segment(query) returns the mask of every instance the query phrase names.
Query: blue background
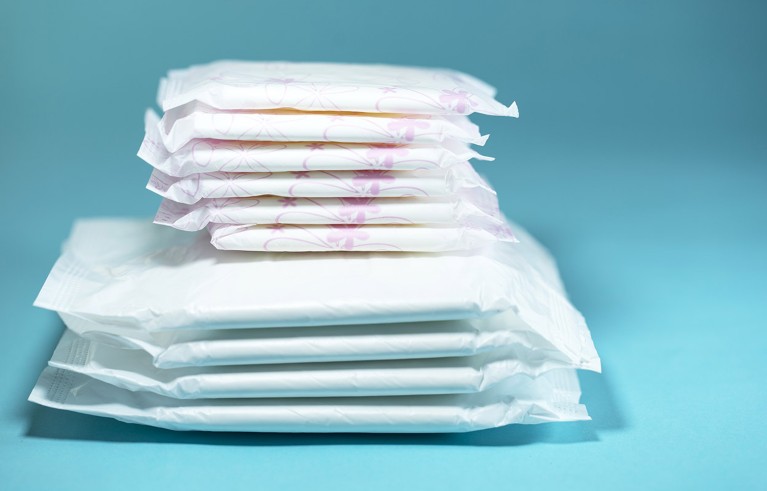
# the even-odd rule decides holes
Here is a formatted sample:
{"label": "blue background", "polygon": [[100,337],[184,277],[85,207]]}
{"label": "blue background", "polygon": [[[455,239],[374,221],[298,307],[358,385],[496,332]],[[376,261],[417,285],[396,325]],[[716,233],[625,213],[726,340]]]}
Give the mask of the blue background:
{"label": "blue background", "polygon": [[[0,243],[0,374],[0,487],[6,489],[83,488],[402,489],[765,489],[767,478],[765,355],[767,348],[767,28],[767,2],[735,1],[354,2],[216,2],[5,2],[0,9],[0,201],[4,221]],[[583,374],[584,398],[595,420],[587,423],[515,427],[463,435],[405,436],[339,436],[177,433],[36,407],[25,400],[63,328],[54,314],[30,306],[75,218],[89,216],[151,216],[160,200],[143,189],[150,170],[135,155],[142,137],[142,110],[153,103],[158,79],[166,70],[222,58],[354,61],[454,67],[496,84],[503,102],[519,101],[521,120],[475,118],[493,136],[485,149],[499,160],[476,164],[498,189],[504,211],[539,237],[556,255],[573,301],[585,313],[604,363],[604,375]]]}

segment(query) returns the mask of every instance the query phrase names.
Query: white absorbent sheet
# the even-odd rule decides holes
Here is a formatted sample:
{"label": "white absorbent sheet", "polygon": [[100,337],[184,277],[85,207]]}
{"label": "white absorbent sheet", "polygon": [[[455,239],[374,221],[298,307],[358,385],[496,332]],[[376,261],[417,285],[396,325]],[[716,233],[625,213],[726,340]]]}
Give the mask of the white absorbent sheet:
{"label": "white absorbent sheet", "polygon": [[165,111],[192,101],[200,101],[217,108],[228,109],[263,109],[290,108],[307,111],[338,111],[383,112],[413,114],[465,114],[476,112],[492,115],[518,117],[516,104],[507,107],[494,99],[496,90],[488,84],[472,76],[454,70],[374,64],[218,61],[212,63],[169,72],[167,77],[162,79],[158,93],[158,103]]}
{"label": "white absorbent sheet", "polygon": [[29,398],[32,402],[55,408],[177,430],[268,432],[462,432],[496,427],[514,423],[528,424],[589,419],[585,407],[579,404],[580,390],[574,370],[552,370],[536,378],[514,377],[487,391],[471,394],[330,398],[215,399],[179,400],[144,391],[128,391],[75,372],[49,367],[44,370]]}

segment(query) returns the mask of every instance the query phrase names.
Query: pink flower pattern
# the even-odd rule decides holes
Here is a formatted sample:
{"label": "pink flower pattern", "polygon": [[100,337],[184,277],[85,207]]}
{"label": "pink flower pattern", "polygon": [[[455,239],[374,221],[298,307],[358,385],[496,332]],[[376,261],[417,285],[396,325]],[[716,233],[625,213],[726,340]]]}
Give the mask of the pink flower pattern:
{"label": "pink flower pattern", "polygon": [[359,225],[348,225],[330,225],[330,231],[326,237],[326,241],[337,246],[344,250],[350,251],[354,249],[355,241],[364,241],[369,238],[369,234]]}
{"label": "pink flower pattern", "polygon": [[349,222],[361,224],[365,223],[368,214],[380,213],[380,206],[373,204],[375,198],[367,197],[349,197],[347,198],[339,198],[343,204],[339,214],[346,222]]}
{"label": "pink flower pattern", "polygon": [[282,203],[283,203],[282,207],[284,208],[291,207],[295,207],[297,206],[296,202],[298,198],[290,197],[287,197],[283,198],[277,200]]}
{"label": "pink flower pattern", "polygon": [[455,89],[453,90],[442,90],[443,94],[439,98],[441,102],[459,114],[464,114],[468,112],[470,107],[475,107],[479,104],[472,99],[472,96],[468,91]]}
{"label": "pink flower pattern", "polygon": [[355,176],[352,180],[353,184],[360,190],[361,194],[369,193],[372,196],[377,196],[380,192],[381,185],[387,182],[392,182],[397,179],[387,170],[365,170],[363,171],[355,171]]}
{"label": "pink flower pattern", "polygon": [[419,129],[426,129],[430,126],[428,122],[414,118],[405,117],[388,123],[387,128],[393,131],[404,136],[405,141],[411,142],[415,140],[416,131]]}
{"label": "pink flower pattern", "polygon": [[403,145],[385,144],[376,144],[371,146],[370,150],[366,154],[368,158],[373,160],[378,163],[382,167],[386,169],[392,169],[396,158],[407,156],[409,152],[407,148]]}

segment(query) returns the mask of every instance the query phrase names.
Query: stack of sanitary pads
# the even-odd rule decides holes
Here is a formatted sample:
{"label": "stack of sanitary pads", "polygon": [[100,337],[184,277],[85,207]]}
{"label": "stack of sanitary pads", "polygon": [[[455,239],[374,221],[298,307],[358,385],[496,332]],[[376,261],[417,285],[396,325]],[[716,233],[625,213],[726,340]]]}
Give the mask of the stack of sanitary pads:
{"label": "stack of sanitary pads", "polygon": [[499,214],[495,193],[467,161],[482,157],[468,146],[486,141],[465,115],[472,112],[517,117],[516,106],[506,107],[494,100],[494,89],[471,77],[454,71],[372,65],[220,62],[170,73],[161,83],[159,101],[165,115],[146,114],[146,134],[139,155],[154,167],[148,187],[165,198],[154,220],[165,228],[143,220],[90,219],[78,221],[35,305],[57,311],[68,327],[29,399],[53,407],[169,428],[232,431],[456,432],[495,427],[507,424],[587,419],[574,369],[599,370],[599,360],[583,318],[567,300],[553,260],[533,238]]}
{"label": "stack of sanitary pads", "polygon": [[470,148],[471,143],[482,145],[486,139],[464,114],[475,111],[516,117],[516,106],[507,108],[493,99],[494,89],[469,76],[451,71],[383,66],[347,66],[320,64],[221,63],[171,72],[161,85],[158,99],[165,112],[161,119],[150,110],[146,116],[146,136],[138,154],[155,168],[148,187],[165,198],[154,222],[189,231],[208,228],[215,248],[257,251],[441,251],[473,248],[497,240],[514,240],[499,213],[495,194],[467,162],[471,158],[484,158]]}

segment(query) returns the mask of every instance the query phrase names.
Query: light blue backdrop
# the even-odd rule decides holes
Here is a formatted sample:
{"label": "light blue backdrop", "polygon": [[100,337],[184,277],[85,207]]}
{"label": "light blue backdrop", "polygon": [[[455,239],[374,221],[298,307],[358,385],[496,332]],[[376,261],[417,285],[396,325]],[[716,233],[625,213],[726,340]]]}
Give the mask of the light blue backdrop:
{"label": "light blue backdrop", "polygon": [[[0,10],[0,201],[2,212],[0,326],[0,489],[208,489],[519,489],[530,490],[629,489],[766,489],[765,356],[767,349],[767,35],[765,2],[659,1],[420,2],[416,1],[216,2],[4,2]],[[485,149],[499,160],[478,166],[498,189],[504,211],[540,237],[557,256],[572,299],[587,317],[604,362],[604,375],[583,375],[584,398],[595,420],[590,423],[511,428],[454,436],[326,436],[181,434],[33,407],[25,399],[63,327],[53,314],[30,307],[74,218],[101,215],[152,215],[159,200],[143,189],[150,170],[134,156],[142,136],[142,111],[153,102],[157,80],[165,70],[221,58],[352,61],[447,66],[467,71],[497,85],[502,101],[518,100],[521,120],[476,118],[493,136]]]}

